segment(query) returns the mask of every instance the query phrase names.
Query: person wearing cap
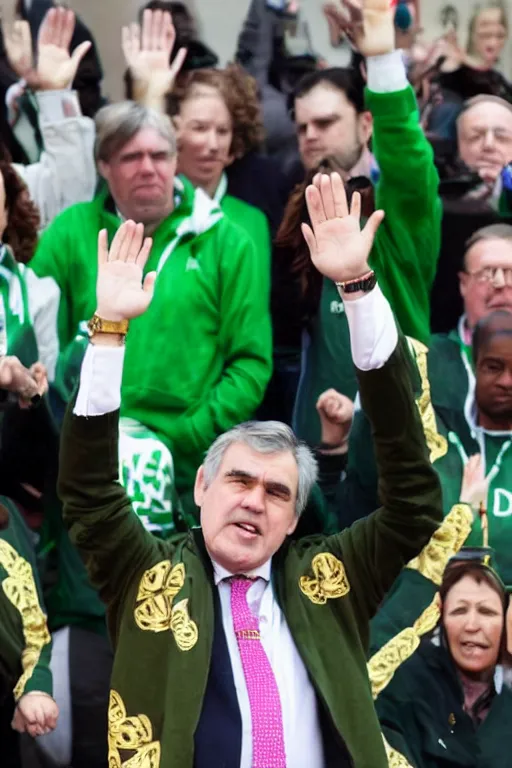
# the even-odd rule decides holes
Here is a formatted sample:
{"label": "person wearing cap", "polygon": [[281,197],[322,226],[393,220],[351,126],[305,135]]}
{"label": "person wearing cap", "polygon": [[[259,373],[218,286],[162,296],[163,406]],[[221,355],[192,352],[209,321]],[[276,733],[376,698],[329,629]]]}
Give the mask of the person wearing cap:
{"label": "person wearing cap", "polygon": [[[512,764],[512,732],[510,728],[512,713],[512,691],[504,685],[499,664],[506,658],[508,594],[502,581],[492,564],[492,550],[484,547],[462,551],[449,561],[436,594],[422,614],[418,612],[410,627],[395,635],[369,661],[369,670],[377,711],[384,735],[390,746],[404,760],[397,764],[419,768],[451,768],[457,766],[468,768],[509,768]],[[388,600],[388,612],[401,615],[400,601]]]}

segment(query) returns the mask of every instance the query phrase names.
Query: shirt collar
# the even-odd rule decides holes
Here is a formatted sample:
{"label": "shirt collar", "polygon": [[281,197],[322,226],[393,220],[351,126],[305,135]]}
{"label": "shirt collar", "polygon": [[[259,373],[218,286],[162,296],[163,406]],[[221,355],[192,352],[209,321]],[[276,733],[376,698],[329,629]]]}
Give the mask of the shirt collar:
{"label": "shirt collar", "polygon": [[228,571],[215,561],[212,558],[212,563],[214,571],[214,582],[216,586],[222,581],[229,579],[236,575],[242,575],[252,579],[256,579],[261,578],[268,582],[270,581],[271,567],[271,559],[259,567],[243,574],[234,574]]}

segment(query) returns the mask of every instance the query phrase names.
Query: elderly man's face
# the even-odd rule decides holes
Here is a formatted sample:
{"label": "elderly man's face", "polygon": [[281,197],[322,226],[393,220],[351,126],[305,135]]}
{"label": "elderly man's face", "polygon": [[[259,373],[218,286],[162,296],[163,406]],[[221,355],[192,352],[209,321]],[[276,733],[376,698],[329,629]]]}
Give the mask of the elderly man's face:
{"label": "elderly man's face", "polygon": [[218,472],[212,482],[206,487],[202,466],[198,472],[195,488],[195,502],[201,509],[201,524],[206,546],[211,558],[231,573],[247,573],[267,562],[282,545],[286,537],[294,531],[298,521],[295,508],[298,485],[298,469],[294,456],[289,452],[262,454],[241,443],[235,443],[227,449]]}
{"label": "elderly man's face", "polygon": [[477,323],[494,311],[501,310],[512,312],[512,241],[499,238],[487,238],[475,243],[468,251],[465,258],[465,271],[459,274],[461,294],[464,300],[465,310],[469,327],[474,328]]}
{"label": "elderly man's face", "polygon": [[484,181],[490,184],[495,182],[502,168],[512,161],[512,111],[497,103],[490,101],[476,104],[461,116],[458,125],[458,137],[459,155],[469,168],[478,172]]}
{"label": "elderly man's face", "polygon": [[176,169],[176,157],[172,153],[168,141],[152,128],[144,128],[137,133],[124,147],[112,156],[108,162],[99,162],[100,174],[105,178],[118,209],[124,217],[147,225],[157,225],[172,212],[174,204],[174,180]]}

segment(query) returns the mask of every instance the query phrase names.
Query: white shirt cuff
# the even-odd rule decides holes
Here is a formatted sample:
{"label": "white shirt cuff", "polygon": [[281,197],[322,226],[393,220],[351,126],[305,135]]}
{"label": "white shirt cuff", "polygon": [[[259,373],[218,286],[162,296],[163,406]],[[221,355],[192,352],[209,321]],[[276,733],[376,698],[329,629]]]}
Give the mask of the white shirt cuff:
{"label": "white shirt cuff", "polygon": [[378,284],[372,291],[357,299],[343,302],[350,331],[351,346],[353,362],[358,369],[364,371],[382,368],[393,353],[398,343],[398,333],[395,319],[389,303],[382,293]]}
{"label": "white shirt cuff", "polygon": [[408,86],[408,79],[401,49],[392,52],[384,55],[369,57],[367,60],[367,86],[369,90],[375,93],[391,93],[405,90]]}
{"label": "white shirt cuff", "polygon": [[74,410],[75,416],[98,416],[119,410],[121,402],[121,386],[123,370],[125,347],[106,347],[89,344],[82,364],[79,390]]}
{"label": "white shirt cuff", "polygon": [[71,117],[75,118],[82,115],[80,105],[76,91],[68,90],[50,90],[46,91],[37,91],[36,96],[39,112],[39,119],[41,123],[56,123],[67,119]]}

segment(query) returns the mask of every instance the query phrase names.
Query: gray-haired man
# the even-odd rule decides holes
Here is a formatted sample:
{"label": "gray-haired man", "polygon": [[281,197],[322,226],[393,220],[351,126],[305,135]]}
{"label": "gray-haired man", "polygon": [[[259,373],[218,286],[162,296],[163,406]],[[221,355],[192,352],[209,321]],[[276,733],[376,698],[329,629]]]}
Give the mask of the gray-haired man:
{"label": "gray-haired man", "polygon": [[[153,433],[147,455],[173,456],[178,493],[191,494],[196,471],[209,445],[220,433],[251,416],[261,402],[271,371],[271,335],[269,309],[270,265],[256,256],[254,245],[240,227],[226,219],[217,204],[182,178],[176,178],[176,140],[168,117],[129,101],[104,108],[97,116],[96,160],[99,171],[107,184],[92,203],[72,207],[55,220],[42,239],[31,266],[37,275],[53,277],[61,292],[58,332],[62,356],[55,383],[65,401],[72,391],[86,343],[85,334],[75,343],[77,331],[93,316],[96,300],[97,261],[95,255],[99,231],[106,229],[110,243],[123,219],[142,223],[145,233],[153,236],[153,248],[147,268],[157,273],[155,298],[148,313],[133,324],[127,343],[127,362],[123,386],[123,414]],[[132,479],[142,508],[158,501],[169,512],[168,498],[155,498],[166,483],[152,482],[155,466],[140,472],[140,457],[125,470]]]}
{"label": "gray-haired man", "polygon": [[116,446],[126,324],[151,309],[154,275],[143,273],[152,242],[143,242],[143,228],[126,221],[109,249],[105,236],[100,237],[97,315],[109,323],[109,333],[95,332],[84,360],[77,400],[68,410],[63,430],[59,489],[70,534],[84,558],[92,580],[106,603],[115,652],[109,715],[109,759],[115,764],[146,763],[167,768],[202,768],[214,764],[228,767],[319,768],[330,767],[387,768],[388,762],[368,683],[365,655],[369,621],[403,565],[420,551],[437,527],[441,511],[440,488],[429,462],[411,387],[406,347],[399,334],[389,305],[368,266],[368,258],[383,212],[374,213],[363,232],[359,230],[360,196],[355,193],[350,214],[340,175],[322,176],[306,193],[312,227],[303,227],[315,267],[340,287],[350,327],[353,359],[358,368],[361,397],[372,421],[384,507],[355,529],[338,536],[290,540],[317,474],[314,459],[285,426],[274,422],[242,425],[216,440],[196,476],[195,499],[201,510],[201,528],[166,542],[159,542],[140,526],[118,481]]}

